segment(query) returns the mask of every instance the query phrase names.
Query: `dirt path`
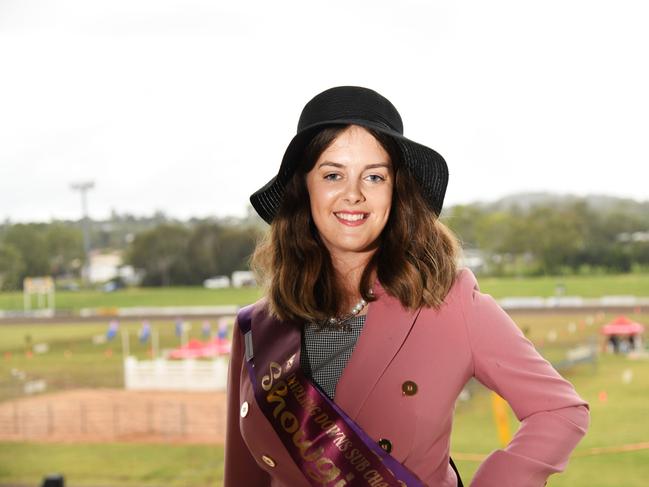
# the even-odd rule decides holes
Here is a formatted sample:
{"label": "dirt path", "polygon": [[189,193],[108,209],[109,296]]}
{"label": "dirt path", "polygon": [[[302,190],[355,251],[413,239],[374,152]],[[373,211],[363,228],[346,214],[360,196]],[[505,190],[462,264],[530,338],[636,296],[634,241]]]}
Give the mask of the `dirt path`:
{"label": "dirt path", "polygon": [[81,389],[43,395],[0,403],[0,440],[16,440],[70,442],[137,441],[156,442],[223,443],[225,436],[225,421],[226,411],[225,392],[169,392],[131,391],[115,389]]}

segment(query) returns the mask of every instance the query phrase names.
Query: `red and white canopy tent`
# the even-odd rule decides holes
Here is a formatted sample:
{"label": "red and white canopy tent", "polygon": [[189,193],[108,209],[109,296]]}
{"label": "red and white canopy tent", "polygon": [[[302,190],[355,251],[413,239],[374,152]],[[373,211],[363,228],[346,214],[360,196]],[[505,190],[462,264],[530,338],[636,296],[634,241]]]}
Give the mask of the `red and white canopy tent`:
{"label": "red and white canopy tent", "polygon": [[600,331],[604,335],[608,336],[617,335],[639,335],[644,333],[645,329],[644,325],[631,320],[624,316],[619,316],[611,322],[603,326]]}
{"label": "red and white canopy tent", "polygon": [[168,354],[169,358],[176,359],[201,358],[211,358],[229,354],[231,351],[231,341],[228,339],[213,338],[212,340],[205,342],[195,339],[191,339],[187,344],[172,350]]}

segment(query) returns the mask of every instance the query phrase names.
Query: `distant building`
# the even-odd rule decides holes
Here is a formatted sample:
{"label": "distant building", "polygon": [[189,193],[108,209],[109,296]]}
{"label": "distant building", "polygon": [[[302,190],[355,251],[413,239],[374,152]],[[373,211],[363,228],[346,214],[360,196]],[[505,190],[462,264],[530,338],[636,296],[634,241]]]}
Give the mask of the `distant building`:
{"label": "distant building", "polygon": [[232,274],[232,286],[236,288],[252,286],[256,286],[256,280],[253,271],[234,271]]}
{"label": "distant building", "polygon": [[485,263],[484,254],[480,250],[474,249],[463,249],[460,257],[459,262],[460,267],[466,267],[470,269],[474,273],[478,274],[485,269]]}
{"label": "distant building", "polygon": [[121,279],[127,284],[131,285],[138,284],[141,276],[137,274],[133,267],[129,265],[123,265],[123,257],[122,253],[117,251],[103,252],[94,251],[90,255],[90,261],[88,271],[88,278],[91,283],[95,284],[107,282],[117,278]]}
{"label": "distant building", "polygon": [[203,287],[210,289],[214,289],[225,288],[230,287],[231,284],[229,276],[216,276],[207,279],[203,281]]}
{"label": "distant building", "polygon": [[617,240],[621,242],[649,242],[649,231],[639,231],[635,232],[627,232],[621,233],[617,235]]}
{"label": "distant building", "polygon": [[88,278],[91,283],[102,283],[110,280],[118,276],[118,270],[121,265],[123,260],[120,252],[101,253],[95,252],[90,253],[90,261],[88,269]]}

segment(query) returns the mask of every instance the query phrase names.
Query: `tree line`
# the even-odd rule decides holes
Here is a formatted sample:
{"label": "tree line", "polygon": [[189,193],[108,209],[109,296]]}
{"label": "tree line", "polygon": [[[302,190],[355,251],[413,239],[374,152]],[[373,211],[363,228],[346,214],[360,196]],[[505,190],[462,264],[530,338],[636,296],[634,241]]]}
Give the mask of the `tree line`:
{"label": "tree line", "polygon": [[[493,275],[552,275],[572,273],[622,273],[634,271],[649,272],[649,212],[643,207],[620,204],[598,209],[584,199],[573,199],[568,201],[553,201],[524,206],[513,204],[505,206],[477,204],[452,206],[443,213],[442,220],[458,234],[465,249],[479,251],[485,263],[484,272]],[[249,257],[266,227],[257,219],[248,217],[243,219],[174,221],[159,215],[143,222],[133,218],[116,218],[108,222],[93,222],[91,237],[93,248],[121,249],[126,263],[144,271],[143,285],[157,286],[201,284],[204,279],[218,275],[230,275],[233,271],[247,269]],[[79,278],[84,258],[81,228],[79,222],[54,222],[46,223],[0,224],[0,290],[20,289],[23,277],[44,275]]]}
{"label": "tree line", "polygon": [[[133,235],[128,234],[122,239],[117,240],[127,242],[122,246],[104,247],[100,250],[123,250],[124,263],[143,271],[143,285],[152,286],[185,285],[201,284],[204,279],[218,275],[231,275],[232,271],[248,269],[248,259],[263,232],[257,224],[247,224],[238,220],[233,223],[219,223],[203,221],[194,224],[166,221]],[[20,290],[24,277],[50,275],[56,278],[80,279],[85,256],[84,256],[82,232],[78,224],[57,222],[48,224],[42,223],[20,223],[0,227],[0,290]],[[93,248],[98,251],[96,235],[107,237],[105,225],[102,230],[93,229]]]}
{"label": "tree line", "polygon": [[58,222],[49,224],[41,223],[3,225],[0,229],[0,290],[16,290],[21,288],[23,279],[28,276],[50,276],[78,275],[83,263],[83,244],[81,231],[77,228]]}
{"label": "tree line", "polygon": [[248,261],[262,232],[257,226],[227,226],[215,224],[200,224],[190,229],[181,225],[164,224],[137,235],[127,253],[127,261],[136,268],[144,270],[144,285],[154,286],[187,285],[200,284],[207,278],[219,275],[230,276],[234,271],[248,269]]}
{"label": "tree line", "polygon": [[480,250],[486,261],[486,269],[490,275],[550,275],[584,273],[625,273],[633,271],[649,272],[649,211],[641,211],[621,205],[605,208],[595,209],[582,199],[562,203],[535,205],[525,208],[514,205],[499,209],[481,205],[458,205],[451,208],[444,220],[460,236],[464,248]]}

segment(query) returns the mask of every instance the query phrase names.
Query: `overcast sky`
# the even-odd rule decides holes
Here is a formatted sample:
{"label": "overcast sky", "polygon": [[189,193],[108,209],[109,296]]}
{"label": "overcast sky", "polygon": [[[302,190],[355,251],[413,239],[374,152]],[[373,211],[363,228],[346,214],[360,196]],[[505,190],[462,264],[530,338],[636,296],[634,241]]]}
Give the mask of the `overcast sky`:
{"label": "overcast sky", "polygon": [[0,219],[40,221],[80,217],[80,196],[68,187],[74,181],[93,180],[97,186],[88,194],[91,218],[106,218],[112,210],[144,215],[159,209],[174,217],[245,215],[249,195],[274,175],[305,103],[315,94],[332,86],[350,84],[371,87],[389,98],[401,112],[407,136],[438,150],[447,160],[451,172],[445,205],[491,199],[524,190],[579,194],[598,193],[649,200],[649,4],[644,1],[421,1],[248,1],[224,2],[201,0],[0,0]]}

